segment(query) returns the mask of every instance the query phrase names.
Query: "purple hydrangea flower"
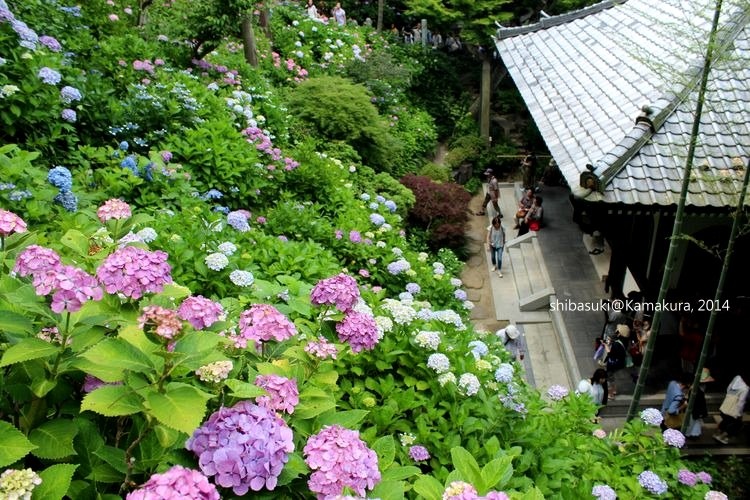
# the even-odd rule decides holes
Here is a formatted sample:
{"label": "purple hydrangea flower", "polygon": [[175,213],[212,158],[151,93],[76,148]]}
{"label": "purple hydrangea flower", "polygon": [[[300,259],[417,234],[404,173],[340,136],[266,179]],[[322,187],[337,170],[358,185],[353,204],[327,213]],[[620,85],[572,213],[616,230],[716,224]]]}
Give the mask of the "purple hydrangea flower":
{"label": "purple hydrangea flower", "polygon": [[62,47],[58,40],[51,36],[43,35],[38,38],[39,43],[46,47],[53,52],[59,52],[62,48]]}
{"label": "purple hydrangea flower", "polygon": [[677,478],[680,483],[692,487],[697,484],[698,479],[696,474],[690,471],[685,469],[678,470]]}
{"label": "purple hydrangea flower", "polygon": [[361,440],[357,431],[346,429],[338,425],[327,426],[318,433],[309,438],[303,451],[306,464],[314,470],[308,482],[309,489],[318,495],[319,500],[335,495],[342,494],[344,488],[351,488],[357,495],[364,497],[366,489],[372,490],[381,478],[378,468],[378,459],[376,453],[372,450]]}
{"label": "purple hydrangea flower", "polygon": [[697,479],[703,483],[706,484],[710,485],[712,482],[712,476],[708,473],[704,471],[701,471],[696,474]]}
{"label": "purple hydrangea flower", "polygon": [[454,296],[457,300],[462,301],[468,300],[467,299],[467,292],[461,289],[456,289],[454,292]]}
{"label": "purple hydrangea flower", "polygon": [[239,325],[239,336],[234,338],[235,346],[239,348],[245,348],[249,340],[253,340],[256,344],[272,340],[283,341],[292,337],[297,333],[295,325],[273,306],[266,304],[254,304],[249,309],[244,311],[240,314]]}
{"label": "purple hydrangea flower", "polygon": [[561,385],[556,384],[549,387],[547,394],[553,401],[560,401],[569,394],[569,389]]}
{"label": "purple hydrangea flower", "polygon": [[294,451],[293,434],[288,425],[269,408],[256,405],[248,401],[243,401],[230,408],[222,408],[213,414],[209,418],[188,440],[185,445],[187,449],[194,452],[198,458],[201,471],[208,476],[215,476],[215,482],[222,487],[231,488],[235,495],[244,496],[248,490],[259,491],[264,488],[274,490],[289,453]]}
{"label": "purple hydrangea flower", "polygon": [[239,211],[232,211],[227,214],[227,224],[237,230],[241,232],[246,232],[250,230],[250,228],[247,215],[243,212]]}
{"label": "purple hydrangea flower", "polygon": [[75,110],[68,108],[66,108],[61,111],[60,118],[69,123],[75,123],[77,120],[77,114]]}
{"label": "purple hydrangea flower", "polygon": [[57,85],[61,81],[62,77],[59,72],[48,67],[42,67],[39,71],[37,76],[41,79],[43,83],[53,85]]}
{"label": "purple hydrangea flower", "polygon": [[407,260],[403,259],[399,259],[399,260],[392,262],[387,265],[387,269],[389,273],[393,275],[397,275],[405,272],[411,269],[411,265]]}
{"label": "purple hydrangea flower", "polygon": [[706,493],[703,500],[728,500],[728,496],[725,494],[721,492],[713,490],[711,490]]}
{"label": "purple hydrangea flower", "polygon": [[419,284],[415,283],[411,282],[413,283],[407,283],[405,288],[410,294],[414,295],[418,294],[421,290],[421,288]]}
{"label": "purple hydrangea flower", "polygon": [[668,489],[667,483],[660,478],[657,474],[649,470],[647,470],[638,475],[638,481],[642,487],[654,495],[660,495],[666,493]]}
{"label": "purple hydrangea flower", "polygon": [[352,310],[347,313],[343,320],[336,325],[336,329],[339,339],[343,342],[348,342],[353,352],[357,353],[363,350],[371,350],[378,343],[379,337],[378,328],[374,318],[371,314],[354,311]]}
{"label": "purple hydrangea flower", "polygon": [[311,291],[311,303],[314,305],[331,305],[336,307],[339,311],[344,312],[351,310],[360,298],[360,294],[356,280],[344,272],[332,277],[320,280]]}
{"label": "purple hydrangea flower", "polygon": [[410,447],[409,451],[409,455],[411,459],[415,461],[415,462],[426,461],[430,459],[430,455],[428,450],[423,446],[419,445],[415,445]]}
{"label": "purple hydrangea flower", "polygon": [[592,495],[600,500],[616,500],[617,496],[615,490],[608,485],[595,485],[592,489]]}
{"label": "purple hydrangea flower", "polygon": [[175,465],[165,472],[160,474],[155,474],[140,488],[128,494],[125,500],[149,500],[157,498],[168,500],[192,499],[209,500],[220,500],[220,496],[215,486],[209,482],[207,478],[198,471],[186,468],[180,465]]}
{"label": "purple hydrangea flower", "polygon": [[679,430],[673,429],[666,429],[663,433],[663,439],[665,443],[671,446],[678,448],[682,448],[685,443],[685,437]]}
{"label": "purple hydrangea flower", "polygon": [[349,234],[349,238],[351,242],[356,243],[361,243],[362,240],[361,235],[358,231],[352,230],[351,230]]}

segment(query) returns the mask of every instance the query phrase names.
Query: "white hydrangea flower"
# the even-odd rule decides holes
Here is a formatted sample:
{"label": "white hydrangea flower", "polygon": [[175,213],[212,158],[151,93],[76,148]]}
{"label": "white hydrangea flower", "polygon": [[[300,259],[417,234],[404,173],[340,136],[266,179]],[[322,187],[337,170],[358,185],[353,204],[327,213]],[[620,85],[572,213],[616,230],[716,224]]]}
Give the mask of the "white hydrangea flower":
{"label": "white hydrangea flower", "polygon": [[446,372],[448,373],[443,373],[438,376],[438,381],[441,386],[442,387],[449,383],[451,383],[455,384],[457,380],[455,375],[451,372]]}
{"label": "white hydrangea flower", "polygon": [[223,270],[229,263],[227,256],[222,253],[217,252],[208,255],[205,259],[205,263],[210,270],[218,271]]}
{"label": "white hydrangea flower", "polygon": [[232,255],[237,251],[237,247],[234,243],[230,242],[222,242],[218,247],[218,251],[227,256],[231,256]]}
{"label": "white hydrangea flower", "polygon": [[247,271],[239,270],[235,270],[230,273],[229,279],[232,283],[238,286],[245,287],[251,286],[254,282],[254,277],[252,273]]}
{"label": "white hydrangea flower", "polygon": [[427,366],[435,371],[439,374],[444,373],[450,370],[450,362],[448,358],[445,354],[439,353],[435,353],[430,355],[427,362]]}
{"label": "white hydrangea flower", "polygon": [[136,234],[143,242],[147,243],[151,243],[157,238],[158,234],[154,229],[150,227],[146,227],[137,232]]}
{"label": "white hydrangea flower", "polygon": [[421,331],[415,336],[415,340],[418,345],[423,348],[428,349],[435,351],[437,350],[440,344],[441,340],[441,336],[440,332],[434,331]]}
{"label": "white hydrangea flower", "polygon": [[470,373],[465,373],[460,376],[458,383],[459,389],[463,394],[468,396],[472,396],[477,394],[481,386],[479,379],[474,374]]}

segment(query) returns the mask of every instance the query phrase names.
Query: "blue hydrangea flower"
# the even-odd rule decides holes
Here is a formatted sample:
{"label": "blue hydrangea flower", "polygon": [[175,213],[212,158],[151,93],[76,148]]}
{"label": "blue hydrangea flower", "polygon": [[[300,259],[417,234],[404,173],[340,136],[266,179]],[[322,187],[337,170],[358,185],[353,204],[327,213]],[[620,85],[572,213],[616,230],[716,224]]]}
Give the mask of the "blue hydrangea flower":
{"label": "blue hydrangea flower", "polygon": [[668,489],[668,484],[655,473],[649,470],[645,470],[638,476],[638,480],[642,487],[651,493],[656,495],[660,495],[666,493]]}
{"label": "blue hydrangea flower", "polygon": [[61,205],[65,210],[69,212],[73,212],[77,211],[77,207],[78,199],[71,191],[61,191],[54,197],[53,201]]}
{"label": "blue hydrangea flower", "polygon": [[149,162],[144,168],[144,179],[150,182],[153,181],[153,170],[154,164],[153,162]]}
{"label": "blue hydrangea flower", "polygon": [[382,226],[385,222],[385,218],[381,215],[377,213],[371,213],[369,217],[370,221],[376,226]]}
{"label": "blue hydrangea flower", "polygon": [[479,359],[489,353],[489,349],[487,345],[483,342],[478,340],[469,342],[468,346],[471,352],[475,359]]}
{"label": "blue hydrangea flower", "polygon": [[454,292],[454,296],[457,300],[462,301],[468,300],[467,299],[467,292],[461,289],[456,289]]}
{"label": "blue hydrangea flower", "polygon": [[397,206],[395,202],[391,200],[386,200],[384,204],[387,209],[392,213],[396,211],[397,210]]}
{"label": "blue hydrangea flower", "polygon": [[250,230],[250,228],[247,217],[244,213],[238,211],[234,211],[227,214],[227,224],[237,230],[241,232],[245,232]]}
{"label": "blue hydrangea flower", "polygon": [[59,72],[48,67],[42,67],[39,71],[37,76],[41,79],[43,83],[53,85],[57,85],[61,81],[62,77]]}
{"label": "blue hydrangea flower", "polygon": [[369,201],[370,199],[370,195],[366,193],[362,193],[360,196],[360,199],[364,201]]}
{"label": "blue hydrangea flower", "polygon": [[502,363],[496,371],[494,376],[496,381],[502,383],[508,383],[512,381],[514,373],[514,369],[512,365],[508,363]]}
{"label": "blue hydrangea flower", "polygon": [[418,294],[421,290],[421,288],[419,284],[411,282],[412,283],[407,283],[406,287],[405,287],[407,291],[413,295],[414,295]]}
{"label": "blue hydrangea flower", "polygon": [[369,205],[370,210],[376,210],[379,208],[379,204],[375,202],[371,202]]}
{"label": "blue hydrangea flower", "polygon": [[217,205],[212,208],[212,212],[217,212],[226,215],[230,212],[229,208],[225,206]]}
{"label": "blue hydrangea flower", "polygon": [[139,170],[135,158],[131,155],[122,160],[120,164],[121,167],[130,170],[134,175],[139,176]]}
{"label": "blue hydrangea flower", "polygon": [[32,197],[32,193],[28,190],[13,190],[8,195],[8,199],[11,201],[20,201]]}
{"label": "blue hydrangea flower", "polygon": [[220,199],[223,197],[223,192],[222,194],[219,190],[213,189],[211,189],[205,193],[201,198],[205,200],[209,200]]}
{"label": "blue hydrangea flower", "polygon": [[60,115],[63,120],[70,123],[75,123],[77,120],[77,114],[75,110],[68,108],[64,109],[63,109]]}
{"label": "blue hydrangea flower", "polygon": [[381,195],[377,195],[376,197],[376,201],[379,203],[385,203],[386,199],[382,196]]}
{"label": "blue hydrangea flower", "polygon": [[64,86],[60,92],[60,96],[61,100],[64,104],[68,104],[74,101],[79,101],[83,98],[81,92],[77,89],[71,86]]}
{"label": "blue hydrangea flower", "polygon": [[123,151],[128,151],[129,149],[129,144],[127,141],[123,141],[119,143],[119,149]]}
{"label": "blue hydrangea flower", "polygon": [[63,191],[70,191],[72,188],[72,174],[68,168],[61,166],[56,166],[48,172],[47,181],[53,186]]}
{"label": "blue hydrangea flower", "polygon": [[81,7],[79,6],[65,7],[67,6],[59,6],[58,8],[60,11],[73,16],[74,17],[81,17]]}

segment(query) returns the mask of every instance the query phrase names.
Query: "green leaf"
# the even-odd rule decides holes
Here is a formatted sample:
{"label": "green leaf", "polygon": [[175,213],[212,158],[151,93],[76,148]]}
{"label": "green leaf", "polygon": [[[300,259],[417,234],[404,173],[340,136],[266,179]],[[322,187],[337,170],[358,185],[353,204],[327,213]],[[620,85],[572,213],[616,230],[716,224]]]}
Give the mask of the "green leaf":
{"label": "green leaf", "polygon": [[111,446],[105,445],[94,452],[94,455],[106,463],[119,472],[125,474],[127,471],[127,461],[125,457],[125,450]]}
{"label": "green leaf", "polygon": [[109,417],[135,414],[144,411],[144,406],[139,396],[130,387],[122,385],[104,385],[85,395],[81,404],[81,411],[91,411]]}
{"label": "green leaf", "polygon": [[71,366],[83,372],[94,376],[105,382],[109,383],[122,381],[124,378],[124,368],[110,366],[105,364],[101,365],[87,359],[80,357],[73,360]]}
{"label": "green leaf", "polygon": [[50,459],[60,459],[77,454],[76,453],[73,446],[73,441],[78,431],[77,425],[72,420],[58,419],[47,422],[32,430],[29,435],[29,440],[37,447],[31,453],[39,458]]}
{"label": "green leaf", "polygon": [[5,467],[23,458],[36,447],[24,435],[24,434],[9,423],[0,420],[0,442],[3,446],[0,446],[0,467]]}
{"label": "green leaf", "polygon": [[385,470],[393,463],[395,455],[395,441],[393,437],[389,435],[380,438],[374,442],[372,448],[378,456],[378,462],[380,470]]}
{"label": "green leaf", "polygon": [[358,425],[366,416],[370,412],[367,410],[349,410],[340,412],[328,413],[320,416],[319,421],[322,425],[332,425],[337,424],[343,427],[351,429],[356,429]]}
{"label": "green leaf", "polygon": [[301,455],[297,451],[288,455],[288,460],[281,473],[278,480],[278,485],[283,486],[289,483],[300,476],[309,473],[310,471]]}
{"label": "green leaf", "polygon": [[19,334],[30,334],[33,330],[33,324],[28,318],[20,314],[6,310],[2,310],[0,313],[0,333]]}
{"label": "green leaf", "polygon": [[173,283],[164,285],[162,292],[157,295],[166,297],[178,301],[187,297],[191,295],[191,292],[189,288]]}
{"label": "green leaf", "polygon": [[106,365],[112,368],[118,368],[143,373],[148,373],[154,370],[154,365],[147,355],[142,352],[128,342],[118,339],[105,339],[94,346],[81,356],[95,364]]}
{"label": "green leaf", "polygon": [[34,488],[32,495],[32,500],[61,500],[67,493],[71,483],[73,475],[78,467],[78,465],[72,464],[55,464],[40,472],[39,475],[42,479],[42,483]]}
{"label": "green leaf", "polygon": [[8,366],[13,364],[30,360],[48,357],[58,353],[60,348],[38,338],[26,338],[6,350],[0,362],[0,367]]}
{"label": "green leaf", "polygon": [[382,474],[382,480],[397,481],[403,480],[411,477],[420,474],[420,468],[415,466],[393,466],[385,470]]}
{"label": "green leaf", "polygon": [[336,402],[332,393],[324,391],[313,387],[303,390],[299,397],[300,403],[295,409],[294,415],[300,419],[307,419],[314,418],[325,412],[335,408]]}
{"label": "green leaf", "polygon": [[433,477],[431,476],[421,476],[414,484],[414,491],[422,498],[426,500],[441,500],[443,495],[444,489],[443,484]]}
{"label": "green leaf", "polygon": [[88,239],[84,234],[79,231],[74,229],[70,229],[64,234],[60,240],[62,244],[75,251],[78,255],[86,257],[88,254],[89,246]]}
{"label": "green leaf", "polygon": [[319,372],[312,376],[309,381],[314,385],[323,386],[335,386],[338,378],[338,372],[334,370],[331,370],[323,372]]}
{"label": "green leaf", "polygon": [[451,449],[451,455],[453,464],[457,471],[460,473],[464,480],[474,485],[477,490],[481,492],[486,489],[485,485],[483,481],[479,466],[473,456],[465,449],[459,446]]}
{"label": "green leaf", "polygon": [[378,498],[382,500],[400,500],[405,498],[404,495],[405,484],[401,481],[381,480],[372,491],[370,494],[371,498]]}
{"label": "green leaf", "polygon": [[190,434],[201,424],[206,410],[206,404],[213,396],[187,384],[172,383],[167,386],[167,390],[164,394],[156,392],[148,394],[146,399],[152,415],[168,427]]}
{"label": "green leaf", "polygon": [[253,384],[234,379],[227,379],[224,383],[232,392],[230,396],[242,399],[251,399],[266,394],[266,391]]}
{"label": "green leaf", "polygon": [[[486,490],[498,489],[502,489],[511,478],[513,474],[512,459],[511,457],[506,456],[491,461],[484,466],[481,471],[482,480]],[[480,494],[485,494],[487,491],[479,491]]]}

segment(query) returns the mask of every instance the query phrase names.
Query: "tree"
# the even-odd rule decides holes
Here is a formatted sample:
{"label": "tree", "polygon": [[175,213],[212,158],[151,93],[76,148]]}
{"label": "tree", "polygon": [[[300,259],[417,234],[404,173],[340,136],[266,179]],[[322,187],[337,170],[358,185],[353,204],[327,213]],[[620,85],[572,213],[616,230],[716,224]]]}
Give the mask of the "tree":
{"label": "tree", "polygon": [[461,37],[468,50],[481,61],[482,67],[481,90],[480,133],[487,144],[489,144],[489,128],[491,80],[494,46],[492,35],[496,26],[495,22],[504,22],[513,18],[513,13],[504,9],[512,8],[514,3],[510,0],[406,0],[407,14],[432,19],[439,25],[459,27]]}

